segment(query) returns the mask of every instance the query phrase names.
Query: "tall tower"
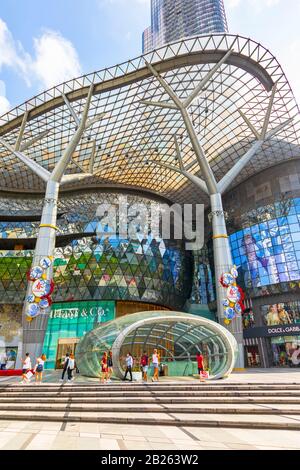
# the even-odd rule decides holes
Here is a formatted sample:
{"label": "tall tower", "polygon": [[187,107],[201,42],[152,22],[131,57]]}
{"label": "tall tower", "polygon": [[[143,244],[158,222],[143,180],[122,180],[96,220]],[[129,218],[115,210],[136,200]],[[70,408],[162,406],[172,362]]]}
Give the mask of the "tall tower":
{"label": "tall tower", "polygon": [[165,44],[184,38],[195,35],[224,32],[228,32],[228,28],[227,23],[223,0],[151,0],[151,26],[146,29],[143,34],[143,53],[146,53]]}

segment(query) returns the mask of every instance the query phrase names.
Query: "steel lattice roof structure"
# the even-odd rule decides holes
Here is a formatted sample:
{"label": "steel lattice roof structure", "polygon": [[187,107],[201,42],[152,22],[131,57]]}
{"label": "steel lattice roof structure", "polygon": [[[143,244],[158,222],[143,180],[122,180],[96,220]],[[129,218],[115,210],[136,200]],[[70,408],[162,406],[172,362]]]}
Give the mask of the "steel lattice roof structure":
{"label": "steel lattice roof structure", "polygon": [[[216,34],[191,38],[168,45],[122,64],[80,77],[56,86],[25,102],[0,118],[0,136],[12,146],[16,143],[25,112],[28,114],[23,137],[24,144],[45,131],[45,136],[27,149],[26,155],[51,172],[75,132],[76,124],[63,97],[64,93],[78,116],[82,112],[90,85],[94,83],[93,96],[89,112],[89,119],[105,112],[105,119],[95,122],[83,136],[67,169],[67,175],[85,171],[94,174],[85,180],[66,185],[65,189],[94,187],[105,188],[128,188],[153,193],[179,203],[207,201],[207,197],[182,175],[170,169],[156,165],[155,161],[174,166],[178,165],[174,140],[175,133],[179,143],[184,165],[193,174],[201,176],[201,172],[180,114],[177,109],[150,108],[143,105],[142,100],[166,102],[169,98],[145,63],[151,63],[181,100],[185,99],[227,51],[234,50],[226,61],[213,76],[193,103],[189,111],[198,136],[217,181],[221,179],[251,146],[256,139],[250,128],[240,114],[239,109],[256,129],[262,129],[272,88],[277,84],[269,127],[270,131],[290,117],[294,119],[275,136],[263,144],[262,149],[240,173],[232,185],[240,183],[263,169],[300,156],[300,127],[299,110],[287,79],[278,61],[266,48],[251,39],[229,34]],[[45,183],[0,143],[1,164],[0,169],[0,190],[5,192],[44,193]]]}

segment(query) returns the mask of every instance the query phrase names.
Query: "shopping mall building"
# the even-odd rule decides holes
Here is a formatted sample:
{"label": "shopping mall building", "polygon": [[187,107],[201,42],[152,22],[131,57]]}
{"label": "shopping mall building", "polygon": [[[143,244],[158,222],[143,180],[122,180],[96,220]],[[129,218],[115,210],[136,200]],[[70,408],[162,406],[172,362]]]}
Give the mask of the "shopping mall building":
{"label": "shopping mall building", "polygon": [[[121,332],[128,327],[127,344],[154,347],[186,357],[194,356],[196,346],[202,350],[205,345],[203,333],[207,319],[229,328],[226,318],[220,311],[220,272],[229,270],[231,261],[238,269],[238,283],[245,293],[245,311],[235,319],[236,325],[231,330],[241,344],[246,366],[256,367],[288,366],[300,343],[300,186],[299,110],[283,70],[270,51],[250,39],[228,34],[216,34],[191,38],[168,45],[125,63],[69,81],[44,92],[14,109],[0,118],[0,348],[17,368],[22,355],[35,344],[47,355],[47,368],[59,368],[66,351],[73,352],[81,339],[95,346],[101,336],[101,349],[114,345],[106,339],[112,334],[111,324]],[[164,238],[142,230],[138,221],[126,237],[120,232],[120,221],[113,236],[98,207],[115,207],[125,201],[129,213],[133,214],[138,204],[143,204],[149,216],[167,205],[203,204],[205,208],[204,243],[202,249],[186,250],[186,240],[173,235]],[[52,264],[45,277],[51,272],[54,288],[51,307],[41,309],[34,304],[30,267],[38,265],[42,255],[50,258]],[[225,354],[213,339],[206,350],[208,357]],[[232,259],[220,262],[229,241]],[[174,312],[185,312],[175,326]],[[132,330],[129,317],[141,324]],[[216,192],[220,202],[214,206]],[[212,328],[209,336],[218,335]],[[28,321],[29,308],[33,318]]]}

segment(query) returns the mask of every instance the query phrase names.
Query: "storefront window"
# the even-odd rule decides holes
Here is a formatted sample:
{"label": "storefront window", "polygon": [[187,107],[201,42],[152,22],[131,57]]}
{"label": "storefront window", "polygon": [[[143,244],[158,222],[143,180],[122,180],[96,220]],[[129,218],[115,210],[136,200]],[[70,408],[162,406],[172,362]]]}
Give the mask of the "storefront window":
{"label": "storefront window", "polygon": [[246,362],[248,367],[260,367],[261,365],[259,350],[257,345],[253,346],[247,346],[245,347],[246,357]]}
{"label": "storefront window", "polygon": [[242,315],[243,327],[244,329],[251,328],[255,326],[255,319],[253,310],[250,308],[246,308]]}
{"label": "storefront window", "polygon": [[48,322],[44,343],[43,351],[47,358],[46,368],[60,368],[61,362],[66,352],[70,352],[74,353],[79,339],[85,335],[89,331],[97,327],[101,323],[105,323],[115,318],[115,302],[111,301],[89,301],[85,302],[78,302],[53,304]]}
{"label": "storefront window", "polygon": [[286,366],[293,367],[300,367],[300,336],[287,336],[285,337],[274,337],[269,339],[271,348],[272,360],[273,365],[282,367]]}

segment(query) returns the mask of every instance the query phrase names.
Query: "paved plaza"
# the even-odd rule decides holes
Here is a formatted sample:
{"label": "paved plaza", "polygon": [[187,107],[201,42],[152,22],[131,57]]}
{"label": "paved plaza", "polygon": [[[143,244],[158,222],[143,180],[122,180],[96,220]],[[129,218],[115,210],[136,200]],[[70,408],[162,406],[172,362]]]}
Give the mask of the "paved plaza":
{"label": "paved plaza", "polygon": [[[0,400],[1,414],[8,419],[0,419],[0,449],[53,450],[67,449],[75,450],[203,450],[300,449],[300,374],[298,370],[284,369],[258,369],[234,373],[228,379],[208,382],[200,385],[194,378],[162,378],[160,383],[146,386],[134,383],[125,385],[117,381],[101,386],[97,380],[77,376],[73,385],[60,385],[58,372],[46,372],[45,383],[38,387],[33,384],[20,387],[18,378],[0,379]],[[14,418],[9,420],[10,413],[15,413]],[[259,423],[266,428],[261,430]],[[108,406],[110,411],[102,410]]]}

